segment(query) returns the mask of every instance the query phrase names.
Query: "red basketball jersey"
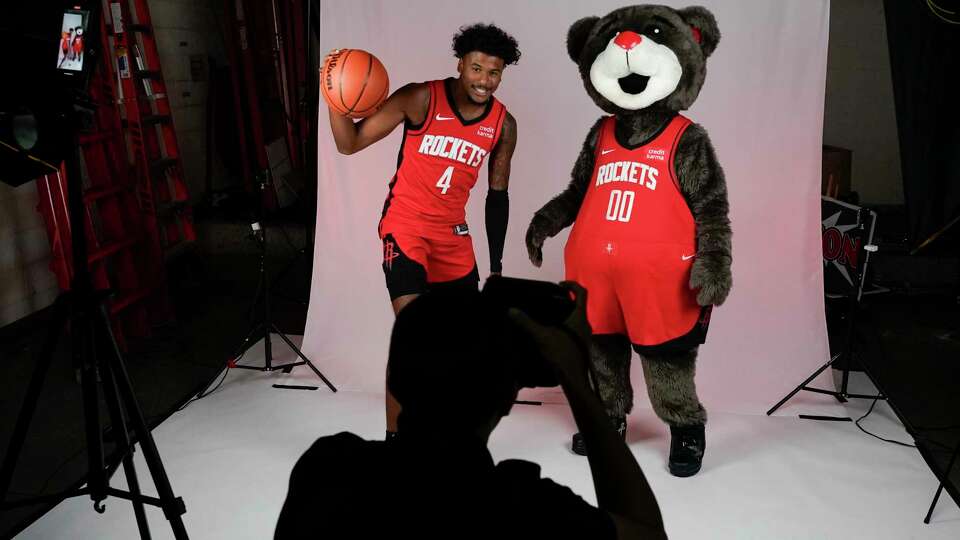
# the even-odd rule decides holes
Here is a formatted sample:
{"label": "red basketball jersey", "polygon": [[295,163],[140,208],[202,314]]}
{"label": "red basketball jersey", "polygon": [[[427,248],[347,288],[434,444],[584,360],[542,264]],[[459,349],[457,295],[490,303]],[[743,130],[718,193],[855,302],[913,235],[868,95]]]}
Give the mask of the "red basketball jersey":
{"label": "red basketball jersey", "polygon": [[481,166],[498,141],[506,111],[502,103],[491,96],[484,112],[478,118],[467,121],[462,118],[454,104],[449,85],[455,84],[454,79],[427,82],[430,88],[430,102],[427,117],[421,126],[406,125],[398,159],[398,169],[390,184],[390,191],[385,203],[379,230],[381,237],[388,233],[403,233],[432,238],[447,238],[454,234],[454,227],[465,223],[465,209],[471,188],[475,185]]}
{"label": "red basketball jersey", "polygon": [[674,153],[680,137],[691,121],[678,114],[660,134],[646,144],[633,149],[621,147],[614,134],[615,117],[608,117],[603,123],[597,140],[594,171],[567,246],[578,237],[583,236],[608,240],[627,240],[634,243],[680,242],[691,244],[695,237],[695,224],[691,213],[679,189],[674,170]]}
{"label": "red basketball jersey", "polygon": [[675,152],[681,136],[691,121],[677,114],[653,140],[634,148],[621,147],[614,134],[615,118],[610,116],[603,123],[597,139],[594,171],[565,250],[566,278],[595,285],[598,291],[588,297],[588,317],[596,333],[627,333],[633,343],[644,345],[658,344],[688,333],[699,317],[700,309],[688,284],[696,247],[696,226],[691,212],[680,190],[674,167]]}

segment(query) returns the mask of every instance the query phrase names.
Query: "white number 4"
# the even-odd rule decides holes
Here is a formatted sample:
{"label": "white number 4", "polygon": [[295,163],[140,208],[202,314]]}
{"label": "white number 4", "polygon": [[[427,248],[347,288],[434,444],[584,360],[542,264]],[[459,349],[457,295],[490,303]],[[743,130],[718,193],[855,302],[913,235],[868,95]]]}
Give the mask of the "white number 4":
{"label": "white number 4", "polygon": [[438,181],[435,187],[441,188],[441,194],[446,194],[451,184],[451,180],[454,168],[455,167],[449,165]]}

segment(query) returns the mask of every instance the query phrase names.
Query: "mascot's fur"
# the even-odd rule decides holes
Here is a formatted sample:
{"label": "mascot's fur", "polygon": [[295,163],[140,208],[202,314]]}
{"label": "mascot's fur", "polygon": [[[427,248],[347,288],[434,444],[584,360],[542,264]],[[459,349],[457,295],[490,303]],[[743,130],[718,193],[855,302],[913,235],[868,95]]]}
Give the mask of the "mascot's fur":
{"label": "mascot's fur", "polygon": [[[706,77],[706,60],[719,43],[720,33],[713,15],[701,6],[677,10],[664,6],[641,5],[621,8],[603,17],[588,17],[575,22],[568,31],[567,52],[577,64],[587,93],[602,110],[616,117],[615,137],[622,146],[635,146],[651,139],[679,112],[689,108],[697,97]],[[701,306],[722,305],[731,289],[731,241],[726,182],[705,128],[692,123],[679,140],[674,161],[679,187],[696,223],[696,258],[690,270],[689,286]],[[655,413],[672,428],[670,470],[679,477],[697,473],[705,445],[703,433],[707,415],[696,394],[694,378],[698,346],[651,352],[646,348],[641,356],[644,377]],[[526,240],[530,260],[538,267],[542,262],[542,243],[575,222],[594,171],[597,140],[603,117],[590,129],[572,172],[572,178],[567,188],[537,211],[527,231]],[[592,359],[595,383],[608,412],[623,434],[625,416],[631,411],[633,398],[630,380],[631,343],[627,335],[596,335]],[[621,60],[625,52],[614,47],[614,40],[620,33],[630,31],[642,36],[644,48],[634,62],[613,75],[603,66]]]}

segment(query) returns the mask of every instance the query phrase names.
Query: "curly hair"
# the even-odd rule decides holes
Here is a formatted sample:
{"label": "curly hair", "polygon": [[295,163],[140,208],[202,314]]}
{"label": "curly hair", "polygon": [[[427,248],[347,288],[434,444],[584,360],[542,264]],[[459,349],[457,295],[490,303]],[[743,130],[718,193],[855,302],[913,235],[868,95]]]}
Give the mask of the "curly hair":
{"label": "curly hair", "polygon": [[462,58],[468,53],[477,51],[503,59],[505,65],[517,64],[521,54],[517,42],[514,38],[495,25],[478,23],[473,25],[461,27],[458,33],[453,37],[452,48],[457,58]]}

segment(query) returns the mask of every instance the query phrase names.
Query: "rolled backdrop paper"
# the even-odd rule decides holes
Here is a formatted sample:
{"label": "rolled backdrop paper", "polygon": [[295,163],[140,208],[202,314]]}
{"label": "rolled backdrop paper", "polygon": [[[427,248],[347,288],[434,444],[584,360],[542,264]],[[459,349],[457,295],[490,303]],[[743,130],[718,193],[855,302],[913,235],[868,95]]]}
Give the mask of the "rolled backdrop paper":
{"label": "rolled backdrop paper", "polygon": [[[727,177],[733,233],[733,291],[725,304],[714,311],[707,341],[701,348],[696,378],[700,395],[708,409],[760,414],[828,359],[824,317],[819,198],[829,5],[827,0],[788,0],[744,3],[740,0],[696,1],[714,12],[723,38],[708,61],[706,81],[694,106],[683,113],[707,128]],[[506,67],[497,94],[518,122],[518,140],[510,177],[510,220],[503,259],[504,275],[555,281],[563,279],[563,248],[569,229],[545,243],[543,267],[533,268],[527,257],[523,236],[534,212],[568,185],[570,172],[591,124],[604,113],[587,97],[576,66],[568,57],[565,44],[568,27],[581,17],[605,14],[626,4],[620,2],[555,0],[548,3],[529,0],[475,2],[455,1],[328,0],[321,3],[320,50],[349,47],[369,50],[385,64],[394,90],[404,84],[457,75],[450,39],[461,25],[492,21],[518,40],[522,55],[518,65]],[[329,127],[326,105],[320,103],[318,197],[312,288],[303,351],[342,390],[383,392],[385,366],[393,317],[381,267],[382,247],[376,229],[396,166],[402,126],[379,142],[352,156],[338,154]],[[468,218],[482,279],[490,273],[483,214],[488,178],[484,167],[468,206]],[[634,355],[633,375],[637,407],[648,407],[639,363]],[[690,5],[667,1],[676,9]]]}

